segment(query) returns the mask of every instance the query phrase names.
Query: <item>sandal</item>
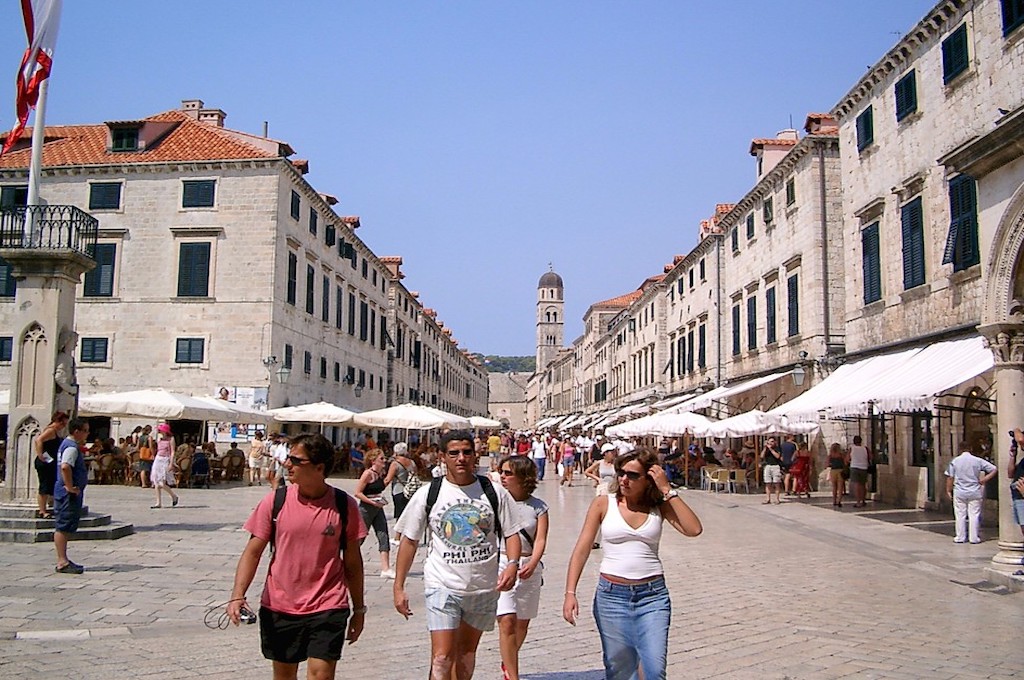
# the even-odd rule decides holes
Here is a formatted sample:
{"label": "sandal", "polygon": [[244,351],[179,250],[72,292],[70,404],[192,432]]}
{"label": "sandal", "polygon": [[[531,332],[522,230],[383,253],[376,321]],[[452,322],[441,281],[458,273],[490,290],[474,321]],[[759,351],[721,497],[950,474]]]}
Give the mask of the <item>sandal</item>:
{"label": "sandal", "polygon": [[36,518],[39,519],[49,520],[54,519],[54,515],[50,512],[46,511],[47,512],[43,512],[36,510]]}

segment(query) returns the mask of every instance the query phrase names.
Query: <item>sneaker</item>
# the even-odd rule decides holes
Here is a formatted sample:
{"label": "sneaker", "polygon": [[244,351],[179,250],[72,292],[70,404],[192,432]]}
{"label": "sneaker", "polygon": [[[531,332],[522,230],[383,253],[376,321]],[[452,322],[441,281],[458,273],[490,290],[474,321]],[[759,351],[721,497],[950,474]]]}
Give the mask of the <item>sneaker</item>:
{"label": "sneaker", "polygon": [[392,568],[387,570],[382,570],[380,574],[381,577],[387,579],[393,579],[396,577],[396,573]]}
{"label": "sneaker", "polygon": [[177,506],[179,502],[179,498],[177,497],[175,497],[172,501],[172,507],[177,507]]}
{"label": "sneaker", "polygon": [[84,567],[70,562],[63,566],[59,566],[55,567],[55,572],[65,574],[82,574],[84,571]]}
{"label": "sneaker", "polygon": [[967,542],[963,539],[954,539],[953,542],[959,544],[960,544]]}

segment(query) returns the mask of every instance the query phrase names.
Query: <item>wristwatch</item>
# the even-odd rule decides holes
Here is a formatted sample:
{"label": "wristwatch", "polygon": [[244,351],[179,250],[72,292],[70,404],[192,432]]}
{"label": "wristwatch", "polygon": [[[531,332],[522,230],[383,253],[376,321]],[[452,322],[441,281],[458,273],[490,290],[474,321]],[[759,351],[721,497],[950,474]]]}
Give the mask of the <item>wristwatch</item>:
{"label": "wristwatch", "polygon": [[662,496],[662,502],[668,502],[670,499],[679,497],[679,493],[677,489],[673,489]]}

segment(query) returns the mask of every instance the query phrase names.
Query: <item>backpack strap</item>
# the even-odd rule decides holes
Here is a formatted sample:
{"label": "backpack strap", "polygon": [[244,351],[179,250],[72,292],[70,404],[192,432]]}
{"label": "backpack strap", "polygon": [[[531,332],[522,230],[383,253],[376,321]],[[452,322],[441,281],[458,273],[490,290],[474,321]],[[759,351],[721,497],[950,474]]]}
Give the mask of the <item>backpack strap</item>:
{"label": "backpack strap", "polygon": [[[501,540],[502,534],[499,513],[499,504],[496,492],[490,479],[485,476],[477,475],[477,478],[485,495],[488,499],[493,510],[495,521],[495,533]],[[427,524],[429,528],[429,516],[438,498],[441,487],[443,481],[443,477],[437,477],[432,480],[428,491],[426,508]]]}
{"label": "backpack strap", "polygon": [[[349,509],[348,494],[344,491],[333,486],[336,507],[340,517],[340,551],[343,556],[347,545],[347,532],[349,516]],[[272,510],[270,538],[269,542],[272,556],[275,549],[275,544],[277,521],[286,499],[287,491],[287,486],[280,486],[275,492]]]}

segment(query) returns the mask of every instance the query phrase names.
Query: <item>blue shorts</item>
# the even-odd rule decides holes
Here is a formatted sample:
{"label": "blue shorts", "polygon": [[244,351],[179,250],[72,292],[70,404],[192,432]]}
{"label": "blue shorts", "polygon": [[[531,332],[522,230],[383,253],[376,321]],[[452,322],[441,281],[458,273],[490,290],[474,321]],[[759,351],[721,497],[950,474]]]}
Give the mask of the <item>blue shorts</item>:
{"label": "blue shorts", "polygon": [[73,533],[77,531],[81,517],[83,505],[81,493],[77,494],[65,493],[64,497],[54,497],[54,510],[55,530],[64,533]]}
{"label": "blue shorts", "polygon": [[457,629],[463,621],[477,630],[486,631],[493,630],[496,621],[497,605],[499,594],[497,590],[489,592],[470,594],[460,594],[441,588],[425,590],[425,600],[427,612],[427,623],[429,631],[452,630]]}
{"label": "blue shorts", "polygon": [[1024,499],[1012,499],[1012,510],[1015,523],[1021,526],[1024,526]]}

